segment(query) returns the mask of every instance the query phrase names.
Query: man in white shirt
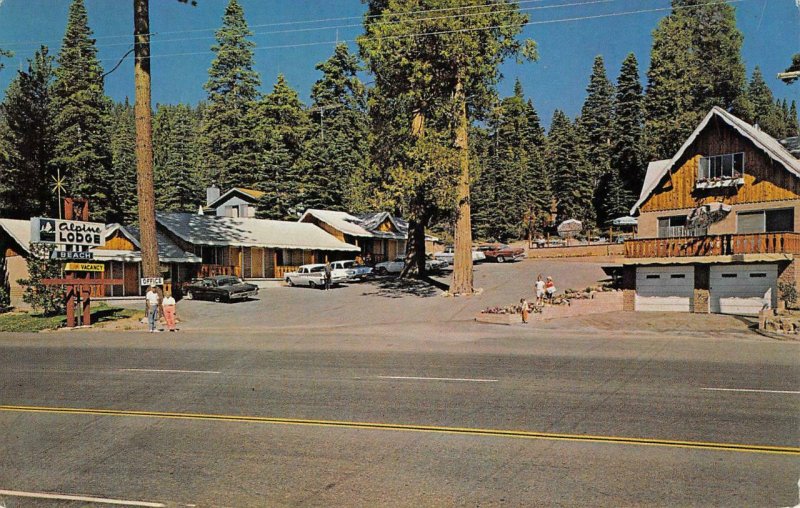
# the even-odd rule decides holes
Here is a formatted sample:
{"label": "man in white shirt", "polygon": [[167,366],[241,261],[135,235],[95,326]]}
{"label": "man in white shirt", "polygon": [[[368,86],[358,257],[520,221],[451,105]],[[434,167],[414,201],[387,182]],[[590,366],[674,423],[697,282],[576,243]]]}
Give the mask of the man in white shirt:
{"label": "man in white shirt", "polygon": [[149,327],[149,333],[160,332],[156,328],[156,324],[158,317],[159,299],[159,295],[154,285],[151,284],[145,296],[146,298],[146,311]]}

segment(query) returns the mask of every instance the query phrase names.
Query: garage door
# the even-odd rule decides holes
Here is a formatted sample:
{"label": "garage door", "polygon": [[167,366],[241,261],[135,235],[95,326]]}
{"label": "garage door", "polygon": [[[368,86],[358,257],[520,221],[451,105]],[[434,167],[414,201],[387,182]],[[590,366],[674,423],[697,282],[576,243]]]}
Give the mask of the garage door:
{"label": "garage door", "polygon": [[765,304],[772,308],[776,304],[777,272],[777,264],[763,264],[761,265],[719,265],[710,267],[710,311],[714,313],[746,315],[753,315],[758,314]]}
{"label": "garage door", "polygon": [[636,271],[636,296],[635,307],[637,311],[663,311],[686,312],[690,311],[694,287],[694,266],[670,266],[668,267],[639,267]]}

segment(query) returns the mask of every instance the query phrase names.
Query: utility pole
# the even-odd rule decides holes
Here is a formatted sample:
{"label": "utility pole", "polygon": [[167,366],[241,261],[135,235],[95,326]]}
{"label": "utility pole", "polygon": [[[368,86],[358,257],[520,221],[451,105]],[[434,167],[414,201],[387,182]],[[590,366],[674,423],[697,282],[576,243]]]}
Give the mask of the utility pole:
{"label": "utility pole", "polygon": [[136,153],[137,167],[137,190],[139,206],[139,222],[143,277],[160,277],[156,231],[153,171],[150,54],[149,0],[133,0],[134,14],[135,94]]}

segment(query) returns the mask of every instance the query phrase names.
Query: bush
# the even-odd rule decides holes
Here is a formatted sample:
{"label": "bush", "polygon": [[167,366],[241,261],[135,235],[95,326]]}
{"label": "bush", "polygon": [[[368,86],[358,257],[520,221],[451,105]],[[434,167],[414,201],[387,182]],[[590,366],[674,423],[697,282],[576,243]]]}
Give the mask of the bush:
{"label": "bush", "polygon": [[796,286],[794,284],[783,282],[778,282],[778,289],[780,298],[786,302],[787,307],[792,308],[796,308],[798,295]]}
{"label": "bush", "polygon": [[10,296],[4,287],[0,287],[0,313],[7,312],[10,308]]}
{"label": "bush", "polygon": [[54,245],[38,243],[31,243],[30,248],[30,254],[27,260],[29,278],[17,280],[19,284],[25,287],[23,301],[29,304],[36,310],[47,316],[53,315],[63,312],[65,301],[65,292],[63,286],[47,286],[41,283],[42,278],[61,278],[61,263],[50,258],[51,253],[54,249]]}

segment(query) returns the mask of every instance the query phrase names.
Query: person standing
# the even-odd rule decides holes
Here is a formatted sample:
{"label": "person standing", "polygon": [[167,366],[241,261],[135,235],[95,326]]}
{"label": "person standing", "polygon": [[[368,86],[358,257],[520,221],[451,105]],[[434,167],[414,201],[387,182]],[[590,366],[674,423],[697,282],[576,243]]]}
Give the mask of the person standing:
{"label": "person standing", "polygon": [[158,319],[158,315],[160,299],[159,295],[156,289],[155,285],[150,285],[148,290],[145,296],[146,300],[146,314],[148,319],[149,331],[151,333],[160,332],[156,327]]}
{"label": "person standing", "polygon": [[535,290],[536,300],[535,304],[538,306],[542,306],[544,304],[545,292],[545,283],[541,274],[539,274],[535,283]]}
{"label": "person standing", "polygon": [[521,315],[523,324],[527,324],[528,323],[529,315],[529,308],[527,300],[524,298],[520,299]]}
{"label": "person standing", "polygon": [[164,316],[168,327],[169,332],[176,332],[176,301],[171,293],[167,293],[166,297],[162,300],[162,307],[164,312]]}
{"label": "person standing", "polygon": [[332,277],[332,271],[331,267],[330,262],[326,261],[325,266],[325,289],[326,291],[330,289],[331,285]]}
{"label": "person standing", "polygon": [[548,300],[552,301],[554,297],[556,290],[556,288],[554,283],[552,277],[548,276],[547,279],[545,286],[546,293]]}

